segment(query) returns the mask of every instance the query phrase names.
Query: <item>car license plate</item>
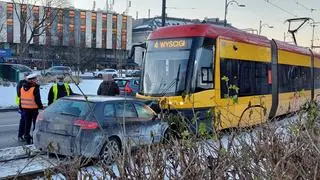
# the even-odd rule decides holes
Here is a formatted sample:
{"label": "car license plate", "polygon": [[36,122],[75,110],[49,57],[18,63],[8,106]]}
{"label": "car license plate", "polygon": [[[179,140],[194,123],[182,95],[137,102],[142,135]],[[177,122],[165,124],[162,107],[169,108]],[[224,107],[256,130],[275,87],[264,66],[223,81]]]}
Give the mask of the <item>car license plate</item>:
{"label": "car license plate", "polygon": [[53,124],[52,127],[53,130],[64,130],[68,127],[64,124]]}

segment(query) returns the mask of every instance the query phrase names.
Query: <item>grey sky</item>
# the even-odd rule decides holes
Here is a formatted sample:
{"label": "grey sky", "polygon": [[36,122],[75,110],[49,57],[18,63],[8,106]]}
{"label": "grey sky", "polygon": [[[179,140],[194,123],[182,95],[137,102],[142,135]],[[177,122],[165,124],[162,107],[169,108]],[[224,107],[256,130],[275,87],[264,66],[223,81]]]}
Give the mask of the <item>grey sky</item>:
{"label": "grey sky", "polygon": [[[241,29],[248,28],[259,29],[259,21],[262,20],[262,22],[274,26],[274,28],[270,29],[266,27],[262,27],[262,35],[272,38],[283,40],[288,27],[288,23],[283,22],[288,18],[293,18],[295,14],[298,17],[311,17],[316,21],[320,21],[320,5],[319,0],[269,0],[270,4],[264,0],[237,0],[240,4],[244,4],[247,6],[243,8],[234,5],[230,5],[228,11],[227,20],[236,27]],[[191,19],[196,18],[202,19],[205,17],[217,17],[223,20],[224,16],[224,0],[167,0],[167,13],[169,17],[191,18]],[[151,17],[161,14],[161,0],[131,0],[132,7],[129,10],[129,15],[135,18],[137,11],[139,18],[148,17],[148,9],[151,9]],[[306,46],[310,46],[311,40],[311,25],[306,25],[298,34],[297,38],[300,45]],[[74,0],[74,4],[76,8],[85,9],[91,9],[93,0]],[[127,0],[114,0],[115,3],[114,8],[116,12],[121,13],[125,11]],[[96,8],[104,9],[106,0],[96,0]],[[320,26],[316,30],[316,39],[320,39]],[[291,36],[287,35],[286,41],[292,41]],[[316,45],[320,45],[320,40],[315,40]],[[311,8],[316,9],[311,14]]]}

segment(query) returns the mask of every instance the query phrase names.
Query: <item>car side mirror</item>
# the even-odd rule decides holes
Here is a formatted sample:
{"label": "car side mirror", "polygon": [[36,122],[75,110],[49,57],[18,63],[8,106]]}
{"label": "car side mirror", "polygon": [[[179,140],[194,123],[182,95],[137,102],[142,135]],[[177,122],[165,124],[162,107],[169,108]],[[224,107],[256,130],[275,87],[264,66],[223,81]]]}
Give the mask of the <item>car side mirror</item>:
{"label": "car side mirror", "polygon": [[161,115],[159,114],[155,114],[152,119],[154,121],[162,120],[161,119]]}

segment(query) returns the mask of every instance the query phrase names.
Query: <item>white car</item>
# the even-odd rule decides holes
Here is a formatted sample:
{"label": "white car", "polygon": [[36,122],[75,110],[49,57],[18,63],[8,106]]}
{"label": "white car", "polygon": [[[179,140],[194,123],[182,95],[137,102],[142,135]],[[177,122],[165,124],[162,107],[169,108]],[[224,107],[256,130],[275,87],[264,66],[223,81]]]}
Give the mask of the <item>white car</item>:
{"label": "white car", "polygon": [[113,69],[104,69],[100,71],[97,71],[93,72],[93,76],[98,78],[102,78],[104,76],[102,75],[111,74],[113,78],[118,77],[118,73],[117,70]]}

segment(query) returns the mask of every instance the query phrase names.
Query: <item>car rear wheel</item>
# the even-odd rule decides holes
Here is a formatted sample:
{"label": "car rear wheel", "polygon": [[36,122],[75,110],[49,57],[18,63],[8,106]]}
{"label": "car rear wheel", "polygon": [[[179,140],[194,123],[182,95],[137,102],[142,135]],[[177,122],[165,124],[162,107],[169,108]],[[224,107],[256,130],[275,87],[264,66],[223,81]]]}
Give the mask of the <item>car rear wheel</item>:
{"label": "car rear wheel", "polygon": [[120,154],[121,152],[121,145],[120,141],[116,138],[114,137],[110,137],[108,141],[105,144],[102,149],[100,154],[100,158],[103,164],[105,165],[109,165],[113,163]]}
{"label": "car rear wheel", "polygon": [[102,78],[102,74],[98,74],[98,78]]}

